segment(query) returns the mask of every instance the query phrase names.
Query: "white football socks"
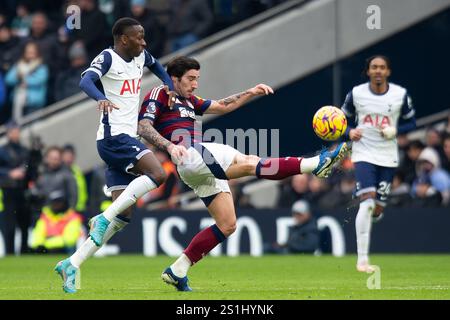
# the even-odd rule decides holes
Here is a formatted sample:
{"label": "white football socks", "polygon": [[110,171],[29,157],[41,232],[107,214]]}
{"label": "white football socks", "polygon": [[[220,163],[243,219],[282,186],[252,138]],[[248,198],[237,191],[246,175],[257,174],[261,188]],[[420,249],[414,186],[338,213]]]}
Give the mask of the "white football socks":
{"label": "white football socks", "polygon": [[148,176],[142,175],[132,181],[120,195],[108,208],[103,214],[103,215],[108,221],[112,221],[112,219],[135,203],[138,199],[151,190],[155,189],[157,186]]}
{"label": "white football socks", "polygon": [[189,258],[183,253],[170,267],[175,276],[182,278],[186,276],[188,271],[192,264]]}
{"label": "white football socks", "polygon": [[307,158],[302,158],[300,165],[300,172],[303,173],[310,173],[315,169],[316,169],[318,165],[320,160],[320,156],[313,156],[315,157]]}
{"label": "white football socks", "polygon": [[[87,259],[95,254],[101,247],[96,246],[89,236],[85,241],[70,258],[71,264],[77,268],[79,268],[83,262],[87,260]],[[108,226],[104,238],[104,243],[105,245],[115,233],[123,229],[129,223],[117,217],[115,217]]]}
{"label": "white football socks", "polygon": [[369,263],[369,257],[368,257],[370,241],[370,234],[372,223],[372,213],[375,207],[375,203],[374,199],[366,199],[360,203],[359,210],[357,214],[355,222],[357,243],[357,248],[358,258],[357,265]]}

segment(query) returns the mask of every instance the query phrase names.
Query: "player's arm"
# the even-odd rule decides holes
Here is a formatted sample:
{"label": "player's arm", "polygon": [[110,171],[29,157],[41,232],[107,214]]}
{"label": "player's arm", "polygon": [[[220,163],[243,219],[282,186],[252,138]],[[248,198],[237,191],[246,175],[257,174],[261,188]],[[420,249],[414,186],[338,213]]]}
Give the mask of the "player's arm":
{"label": "player's arm", "polygon": [[259,84],[254,87],[247,90],[216,101],[211,101],[211,105],[206,109],[205,113],[214,114],[225,114],[233,111],[237,109],[243,105],[247,102],[252,98],[256,96],[268,95],[274,93],[273,89],[269,86],[264,84]]}
{"label": "player's arm", "polygon": [[415,110],[412,103],[412,100],[409,95],[405,94],[404,100],[403,102],[401,114],[398,125],[397,130],[398,134],[401,134],[406,133],[415,129],[416,127]]}
{"label": "player's arm", "polygon": [[103,75],[107,73],[111,65],[112,61],[111,55],[107,52],[103,52],[93,60],[89,68],[82,73],[82,77],[80,81],[79,86],[87,95],[93,99],[98,102],[98,110],[110,112],[114,109],[120,109],[108,100],[105,96],[97,87],[95,83],[100,80]]}
{"label": "player's arm", "polygon": [[156,59],[146,50],[144,50],[145,58],[144,65],[148,67],[150,71],[158,77],[165,85],[165,89],[169,97],[169,107],[172,107],[176,100],[176,94],[174,90],[173,82],[171,78],[166,71],[160,62]]}
{"label": "player's arm", "polygon": [[416,128],[415,111],[413,107],[411,99],[406,93],[403,100],[402,108],[401,106],[401,112],[397,126],[388,126],[380,128],[380,132],[383,137],[388,140],[395,139],[398,134],[406,133]]}
{"label": "player's arm", "polygon": [[347,121],[347,128],[344,134],[344,136],[348,138],[353,141],[357,141],[361,139],[362,135],[362,130],[356,128],[356,124],[354,120],[355,118],[356,110],[353,101],[353,94],[351,90],[347,95],[341,109],[344,113],[346,115]]}
{"label": "player's arm", "polygon": [[138,123],[138,135],[145,139],[149,143],[155,146],[160,149],[168,152],[171,156],[173,161],[178,164],[182,162],[183,156],[187,154],[186,148],[183,146],[174,144],[159,134],[157,130],[153,127],[151,119],[142,118]]}

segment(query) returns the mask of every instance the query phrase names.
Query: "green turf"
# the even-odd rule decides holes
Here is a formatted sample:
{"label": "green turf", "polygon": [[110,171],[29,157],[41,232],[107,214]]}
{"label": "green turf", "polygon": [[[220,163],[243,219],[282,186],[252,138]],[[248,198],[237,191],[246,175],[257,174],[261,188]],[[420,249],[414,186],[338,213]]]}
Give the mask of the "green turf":
{"label": "green turf", "polygon": [[53,269],[60,256],[29,256],[0,258],[0,299],[162,299],[166,300],[179,299],[217,299],[258,299],[290,300],[303,299],[450,299],[450,279],[449,275],[450,255],[372,255],[372,263],[381,266],[381,290],[368,290],[366,282],[369,275],[355,272],[355,256],[337,258],[330,256],[267,256],[256,258],[247,256],[233,257],[208,257],[193,267],[190,272],[190,283],[195,291],[190,293],[180,293],[160,280],[160,273],[174,259],[163,256],[149,258],[131,255],[91,259],[83,265],[81,276],[81,289],[78,293],[70,295],[62,293],[62,282]]}

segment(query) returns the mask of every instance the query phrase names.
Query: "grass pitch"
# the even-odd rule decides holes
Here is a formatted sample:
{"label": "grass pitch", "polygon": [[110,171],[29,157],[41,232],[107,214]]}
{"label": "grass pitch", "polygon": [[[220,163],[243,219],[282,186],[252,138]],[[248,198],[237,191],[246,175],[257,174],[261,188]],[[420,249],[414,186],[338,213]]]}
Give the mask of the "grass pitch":
{"label": "grass pitch", "polygon": [[56,263],[64,257],[58,256],[34,256],[8,257],[0,259],[0,299],[66,299],[71,300],[104,299],[195,300],[239,300],[243,299],[256,300],[279,300],[344,299],[450,299],[450,279],[449,275],[450,255],[372,255],[372,262],[381,268],[381,289],[368,290],[366,283],[369,275],[355,272],[355,255],[338,258],[330,256],[266,256],[257,258],[248,256],[232,257],[208,257],[193,267],[189,272],[190,284],[195,291],[190,293],[177,292],[173,287],[166,284],[160,279],[160,273],[175,259],[164,256],[150,258],[132,255],[123,255],[112,257],[90,259],[82,266],[81,281],[81,289],[75,294],[66,294],[62,292],[62,281],[53,270]]}

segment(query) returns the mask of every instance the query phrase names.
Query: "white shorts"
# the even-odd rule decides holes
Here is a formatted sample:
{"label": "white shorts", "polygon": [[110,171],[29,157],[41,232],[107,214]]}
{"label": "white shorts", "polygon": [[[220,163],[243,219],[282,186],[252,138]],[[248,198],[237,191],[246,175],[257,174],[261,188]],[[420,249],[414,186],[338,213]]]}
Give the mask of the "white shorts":
{"label": "white shorts", "polygon": [[201,143],[194,147],[190,147],[187,151],[189,157],[183,159],[183,164],[177,166],[178,173],[185,184],[189,186],[205,203],[208,207],[209,203],[202,198],[207,198],[222,192],[231,192],[224,172],[229,168],[239,151],[227,145],[214,143]]}

